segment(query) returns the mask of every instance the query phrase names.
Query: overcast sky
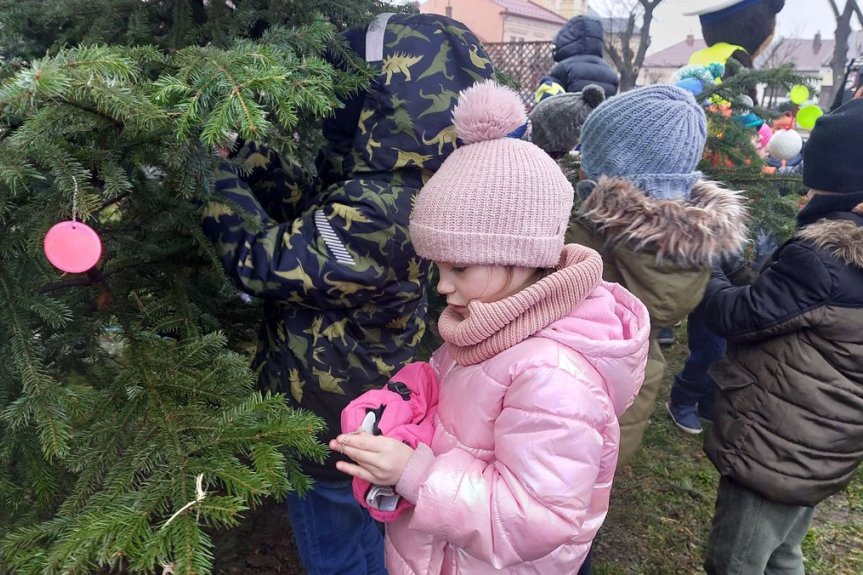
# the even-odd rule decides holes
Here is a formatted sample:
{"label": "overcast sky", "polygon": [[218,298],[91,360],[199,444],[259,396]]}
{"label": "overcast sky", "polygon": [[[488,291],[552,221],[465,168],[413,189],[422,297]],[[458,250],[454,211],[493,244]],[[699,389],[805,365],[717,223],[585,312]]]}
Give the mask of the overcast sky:
{"label": "overcast sky", "polygon": [[[781,36],[811,38],[819,29],[823,36],[832,38],[835,30],[835,19],[828,0],[786,0],[786,5],[778,16],[778,32]],[[837,4],[841,10],[847,0],[837,0]],[[852,19],[853,27],[859,30],[860,26],[856,19]]]}

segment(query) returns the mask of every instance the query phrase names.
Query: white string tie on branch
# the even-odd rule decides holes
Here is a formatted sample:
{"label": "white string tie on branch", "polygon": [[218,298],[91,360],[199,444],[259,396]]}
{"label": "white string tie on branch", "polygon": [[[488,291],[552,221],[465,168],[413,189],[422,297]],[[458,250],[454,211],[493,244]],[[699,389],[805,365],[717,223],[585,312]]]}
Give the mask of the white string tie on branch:
{"label": "white string tie on branch", "polygon": [[194,500],[187,503],[170,517],[161,528],[162,530],[169,525],[174,519],[194,505],[199,503],[204,500],[207,494],[202,485],[203,477],[203,473],[196,476],[196,496]]}

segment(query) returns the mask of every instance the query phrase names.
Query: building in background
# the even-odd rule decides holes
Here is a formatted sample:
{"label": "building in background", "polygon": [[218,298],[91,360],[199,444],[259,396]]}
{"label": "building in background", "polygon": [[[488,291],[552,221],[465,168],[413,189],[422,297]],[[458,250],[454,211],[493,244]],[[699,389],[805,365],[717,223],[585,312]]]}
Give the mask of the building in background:
{"label": "building in background", "polygon": [[[773,68],[787,64],[793,64],[796,70],[815,79],[813,87],[820,99],[818,103],[824,107],[829,107],[834,81],[830,65],[836,42],[832,39],[825,39],[818,33],[812,38],[778,38],[755,62],[755,68]],[[672,74],[681,67],[686,65],[691,54],[706,47],[705,41],[690,34],[683,41],[647,56],[640,71],[639,84],[651,84],[668,82]],[[859,31],[853,33],[849,39],[849,59],[863,55],[863,33]],[[768,92],[764,97],[764,102],[768,105],[774,105],[784,100],[787,94],[772,94]]]}
{"label": "building in background", "polygon": [[572,17],[585,14],[588,8],[588,0],[533,0],[534,3],[542,6],[552,11],[568,20]]}
{"label": "building in background", "polygon": [[705,41],[690,34],[685,40],[672,45],[664,49],[647,56],[644,61],[639,74],[639,85],[668,83],[675,71],[687,64],[690,57],[693,53],[706,47]]}
{"label": "building in background", "polygon": [[[420,12],[431,13],[449,16],[467,25],[479,38],[484,44],[500,42],[519,42],[550,41],[568,19],[540,5],[540,1],[534,2],[527,0],[428,0],[419,5]],[[560,4],[582,4],[582,2],[561,0]],[[556,5],[555,0],[546,0],[546,4]]]}

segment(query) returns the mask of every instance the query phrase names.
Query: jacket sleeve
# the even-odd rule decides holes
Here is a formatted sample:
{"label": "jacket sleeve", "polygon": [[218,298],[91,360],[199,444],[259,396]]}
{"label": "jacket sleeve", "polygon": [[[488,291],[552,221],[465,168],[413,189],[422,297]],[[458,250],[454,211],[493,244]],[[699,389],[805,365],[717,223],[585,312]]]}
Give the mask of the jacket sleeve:
{"label": "jacket sleeve", "polygon": [[239,161],[244,171],[243,179],[268,216],[280,222],[289,221],[300,215],[307,198],[312,193],[314,181],[299,165],[284,158],[279,154],[265,145],[252,141],[237,141],[238,150],[231,156]]}
{"label": "jacket sleeve", "polygon": [[570,80],[569,68],[562,62],[557,62],[552,68],[547,77],[559,84],[567,91],[571,91],[569,86]]}
{"label": "jacket sleeve", "polygon": [[[443,538],[497,568],[503,568],[543,557],[579,533],[591,500],[603,456],[604,440],[598,422],[604,421],[602,406],[576,377],[558,368],[535,368],[516,377],[504,399],[504,407],[494,426],[495,460],[490,464],[459,448],[429,458],[419,491],[411,527]],[[415,473],[409,464],[406,473]]]}
{"label": "jacket sleeve", "polygon": [[215,186],[218,199],[203,207],[203,228],[206,235],[214,242],[227,274],[244,291],[253,295],[292,302],[314,308],[349,307],[361,306],[381,291],[388,277],[387,261],[400,262],[394,255],[402,244],[394,239],[394,224],[373,202],[348,204],[345,196],[330,193],[330,200],[309,210],[291,221],[280,223],[269,217],[244,180],[238,177],[236,167],[224,162],[218,167]]}
{"label": "jacket sleeve", "polygon": [[772,264],[763,271],[750,286],[735,287],[721,272],[714,272],[708,285],[704,300],[705,316],[708,324],[716,333],[733,341],[755,341],[817,325],[821,318],[824,306],[829,299],[833,281],[831,275],[816,252],[810,247],[798,241],[791,241],[781,248]]}

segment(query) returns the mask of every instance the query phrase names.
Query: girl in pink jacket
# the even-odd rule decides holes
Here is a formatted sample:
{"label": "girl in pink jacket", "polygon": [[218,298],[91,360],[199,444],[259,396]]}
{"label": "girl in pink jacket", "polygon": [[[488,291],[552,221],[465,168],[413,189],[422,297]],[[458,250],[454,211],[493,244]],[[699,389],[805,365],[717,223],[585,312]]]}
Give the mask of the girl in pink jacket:
{"label": "girl in pink jacket", "polygon": [[449,303],[438,322],[444,344],[430,360],[440,385],[432,443],[413,449],[398,440],[364,433],[343,434],[329,445],[356,463],[338,462],[339,470],[377,485],[388,486],[415,505],[386,526],[386,560],[389,574],[478,574],[495,573],[561,575],[577,572],[607,512],[619,445],[618,417],[632,401],[643,381],[650,323],[645,307],[622,287],[602,281],[602,261],[596,251],[577,245],[564,245],[564,234],[572,207],[573,189],[554,161],[535,145],[507,135],[520,133],[527,117],[518,95],[488,81],[463,91],[452,116],[460,144],[420,192],[409,224],[416,253],[435,262],[439,272],[438,290]]}

